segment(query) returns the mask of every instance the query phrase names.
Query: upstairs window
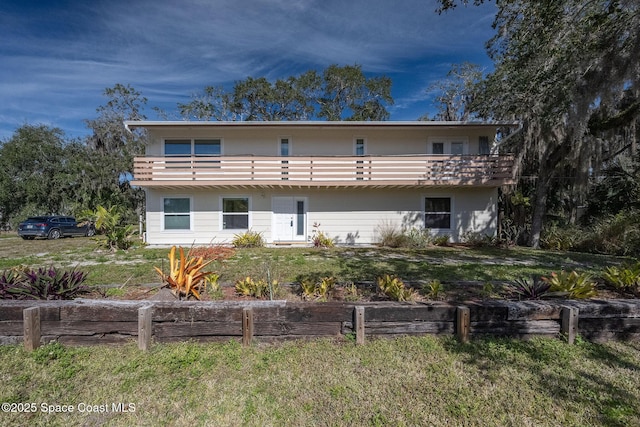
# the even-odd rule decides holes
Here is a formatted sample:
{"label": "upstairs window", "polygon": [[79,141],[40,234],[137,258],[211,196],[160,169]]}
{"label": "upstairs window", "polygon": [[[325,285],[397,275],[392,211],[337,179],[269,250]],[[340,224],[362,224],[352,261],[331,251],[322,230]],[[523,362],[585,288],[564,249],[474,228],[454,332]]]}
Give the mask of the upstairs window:
{"label": "upstairs window", "polygon": [[434,142],[432,145],[432,154],[437,155],[445,154],[444,153],[444,143],[442,142]]}
{"label": "upstairs window", "polygon": [[464,146],[463,142],[451,142],[451,154],[454,155],[463,155],[464,153]]}
{"label": "upstairs window", "polygon": [[290,142],[288,138],[281,138],[280,141],[280,156],[286,157],[290,155]]}
{"label": "upstairs window", "polygon": [[219,139],[197,139],[193,140],[187,139],[178,139],[174,140],[165,140],[164,144],[166,156],[217,156],[221,155],[222,149],[222,141]]}
{"label": "upstairs window", "polygon": [[217,156],[221,155],[221,141],[218,139],[212,139],[210,140],[194,140],[194,150],[193,152],[195,156]]}
{"label": "upstairs window", "polygon": [[489,140],[488,136],[480,136],[479,139],[479,149],[478,153],[481,155],[489,155],[490,153],[490,149]]}
{"label": "upstairs window", "polygon": [[165,156],[191,156],[191,140],[165,140]]}

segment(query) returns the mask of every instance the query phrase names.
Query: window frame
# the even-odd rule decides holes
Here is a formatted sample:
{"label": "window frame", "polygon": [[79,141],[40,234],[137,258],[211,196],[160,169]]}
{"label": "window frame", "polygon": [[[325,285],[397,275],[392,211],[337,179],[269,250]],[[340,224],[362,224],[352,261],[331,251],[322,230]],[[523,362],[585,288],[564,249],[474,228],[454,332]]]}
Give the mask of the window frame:
{"label": "window frame", "polygon": [[[353,140],[353,155],[356,156],[366,156],[367,154],[367,138],[360,136],[355,136]],[[359,141],[362,141],[362,150],[363,150],[362,154],[358,154],[358,145]]]}
{"label": "window frame", "polygon": [[[241,231],[246,231],[252,229],[252,203],[251,196],[245,195],[221,195],[219,198],[219,231],[230,231],[234,232]],[[226,213],[224,210],[225,207],[224,204],[225,199],[247,199],[247,213],[241,212],[232,212]],[[247,228],[225,228],[225,215],[240,216],[247,215]]]}
{"label": "window frame", "polygon": [[[222,156],[224,152],[224,145],[223,138],[219,137],[210,137],[188,138],[184,138],[177,137],[173,138],[167,138],[163,139],[162,148],[163,152],[163,156],[168,157],[213,157]],[[195,149],[196,145],[196,141],[215,141],[219,141],[220,147],[220,153],[216,155],[200,154],[196,154]],[[178,142],[176,141],[190,142],[190,154],[166,154],[166,146],[167,142],[174,142],[172,141]]]}
{"label": "window frame", "polygon": [[[490,155],[491,153],[491,143],[488,136],[480,136],[478,139],[478,154],[481,155]],[[485,143],[486,145],[486,150],[481,149]],[[482,152],[485,151],[487,152]]]}
{"label": "window frame", "polygon": [[[451,194],[445,193],[447,194],[422,194],[421,199],[422,223],[424,228],[432,231],[437,234],[443,232],[451,233],[456,228],[455,219],[455,197]],[[427,199],[449,199],[449,228],[444,228],[440,227],[436,228],[431,227],[427,227],[427,221],[426,221],[428,212],[426,212]],[[434,212],[429,212],[431,214],[446,214],[447,212],[432,211]]]}
{"label": "window frame", "polygon": [[[452,153],[452,143],[462,143],[462,147],[463,151],[462,154],[455,154],[458,155],[469,155],[469,136],[444,136],[440,137],[427,137],[427,155],[436,155],[455,156]],[[437,143],[441,143],[443,147],[443,154],[434,154],[434,144],[439,144]]]}
{"label": "window frame", "polygon": [[[280,136],[278,137],[277,148],[277,155],[280,157],[288,157],[293,155],[293,142],[291,137],[289,136]],[[286,141],[287,145],[287,154],[282,154],[282,145],[283,141]]]}
{"label": "window frame", "polygon": [[[189,196],[181,195],[174,195],[170,196],[163,196],[161,201],[162,205],[161,226],[161,230],[164,232],[178,232],[193,231],[193,197]],[[181,214],[169,213],[175,216],[188,216],[189,220],[189,228],[166,228],[166,221],[165,200],[168,199],[187,199],[189,202],[189,210],[188,214],[182,213]]]}

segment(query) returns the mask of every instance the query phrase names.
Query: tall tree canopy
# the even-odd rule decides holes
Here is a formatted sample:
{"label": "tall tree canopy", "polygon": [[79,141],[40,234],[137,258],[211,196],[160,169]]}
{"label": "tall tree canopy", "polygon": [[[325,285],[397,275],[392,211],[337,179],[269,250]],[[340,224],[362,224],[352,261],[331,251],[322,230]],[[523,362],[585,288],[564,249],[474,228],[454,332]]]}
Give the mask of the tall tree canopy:
{"label": "tall tree canopy", "polygon": [[[636,0],[514,0],[497,2],[498,11],[494,23],[496,34],[487,44],[489,54],[495,64],[495,71],[482,81],[473,107],[482,117],[521,121],[523,126],[522,137],[514,147],[522,164],[536,164],[537,175],[530,244],[538,247],[550,189],[561,178],[568,178],[575,197],[585,193],[588,174],[600,165],[603,154],[618,151],[612,144],[629,143],[619,139],[603,140],[595,135],[592,118],[598,114],[618,128],[634,127],[637,121],[640,84],[640,3]],[[471,1],[440,0],[441,10],[447,10]],[[626,97],[629,101],[627,107],[621,112],[621,100]],[[635,138],[635,132],[631,132],[628,137]]]}
{"label": "tall tree canopy", "polygon": [[475,97],[476,88],[483,76],[482,71],[478,65],[466,62],[459,64],[453,64],[445,79],[436,82],[428,88],[427,93],[436,92],[435,100],[437,112],[432,118],[427,115],[420,118],[420,120],[460,121],[468,121],[476,118],[476,114],[472,111],[472,107]]}
{"label": "tall tree canopy", "polygon": [[65,142],[63,130],[42,125],[24,125],[16,130],[11,138],[0,145],[0,219],[5,223],[23,216],[43,214],[67,213],[72,207],[73,202],[72,189],[75,178],[69,168],[68,152],[74,148]]}
{"label": "tall tree canopy", "polygon": [[108,101],[97,109],[98,118],[86,120],[86,124],[94,133],[86,139],[87,152],[79,154],[85,158],[77,163],[79,176],[85,177],[77,190],[79,197],[83,197],[86,207],[93,210],[98,204],[107,206],[117,204],[141,211],[142,195],[140,190],[132,189],[128,183],[133,171],[133,156],[143,153],[147,135],[142,131],[129,132],[124,126],[124,120],[142,120],[147,117],[142,112],[148,100],[130,85],[117,84],[112,88],[105,89],[104,94]]}
{"label": "tall tree canopy", "polygon": [[220,87],[206,86],[203,93],[194,95],[189,103],[177,105],[182,118],[194,120],[237,120],[258,121],[309,120],[315,118],[330,120],[386,120],[390,116],[385,106],[393,104],[391,93],[391,80],[387,77],[366,77],[359,65],[341,67],[333,64],[320,74],[313,70],[297,75],[271,82],[264,77],[256,78],[251,77],[237,82],[229,93]]}

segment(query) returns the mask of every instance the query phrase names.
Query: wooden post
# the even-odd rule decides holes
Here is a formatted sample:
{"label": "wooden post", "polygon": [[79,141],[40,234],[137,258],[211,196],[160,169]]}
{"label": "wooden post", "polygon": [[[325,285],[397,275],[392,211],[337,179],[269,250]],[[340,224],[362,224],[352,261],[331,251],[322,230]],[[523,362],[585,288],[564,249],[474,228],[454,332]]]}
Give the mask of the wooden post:
{"label": "wooden post", "polygon": [[456,316],[457,314],[456,333],[458,338],[462,343],[468,342],[470,333],[470,309],[465,306],[457,306]]}
{"label": "wooden post", "polygon": [[251,345],[254,333],[254,328],[253,309],[250,307],[243,308],[242,327],[243,336],[242,343],[245,348]]}
{"label": "wooden post", "polygon": [[565,306],[566,307],[562,307],[561,314],[562,315],[561,330],[562,334],[566,337],[568,344],[574,344],[577,333],[578,325],[578,308]]}
{"label": "wooden post", "polygon": [[24,342],[25,349],[28,351],[32,351],[39,347],[41,338],[40,311],[39,307],[31,307],[23,310],[23,320]]}
{"label": "wooden post", "polygon": [[150,349],[153,330],[152,318],[153,310],[153,306],[146,306],[138,309],[138,345],[139,349],[143,351],[147,351]]}
{"label": "wooden post", "polygon": [[365,342],[365,307],[361,306],[356,306],[354,314],[354,325],[356,333],[356,345],[363,345]]}

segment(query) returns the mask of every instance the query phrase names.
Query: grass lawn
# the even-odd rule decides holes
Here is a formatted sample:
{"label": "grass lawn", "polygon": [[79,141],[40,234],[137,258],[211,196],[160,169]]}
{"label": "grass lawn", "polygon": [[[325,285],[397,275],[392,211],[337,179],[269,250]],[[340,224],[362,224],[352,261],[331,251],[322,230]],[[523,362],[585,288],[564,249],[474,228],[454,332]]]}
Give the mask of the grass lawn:
{"label": "grass lawn", "polygon": [[[593,344],[580,340],[573,347],[554,339],[512,340],[488,339],[462,344],[451,338],[427,336],[368,341],[364,346],[325,340],[243,348],[236,341],[223,344],[157,344],[147,353],[140,352],[134,343],[118,347],[103,346],[66,348],[58,344],[46,345],[29,354],[20,346],[0,346],[0,402],[20,404],[34,403],[35,413],[0,412],[0,426],[128,426],[132,425],[211,426],[325,425],[402,426],[640,426],[640,343]],[[436,279],[452,283],[458,281],[502,281],[565,269],[589,271],[597,275],[606,266],[625,262],[624,258],[572,253],[537,251],[521,248],[504,250],[451,247],[414,250],[367,248],[339,248],[328,250],[309,248],[271,248],[237,250],[232,257],[212,264],[226,284],[248,275],[258,277],[268,275],[288,283],[307,275],[331,275],[343,282],[368,282],[383,274],[396,274],[409,283]],[[0,237],[0,270],[16,266],[74,266],[88,272],[90,285],[120,284],[127,288],[158,282],[152,266],[166,266],[167,249],[136,248],[116,253],[96,250],[94,240],[82,238],[47,241],[26,241],[7,235]],[[51,413],[68,404],[74,413]],[[116,411],[121,403],[129,412]]]}
{"label": "grass lawn", "polygon": [[[562,269],[588,271],[597,276],[605,266],[623,263],[625,258],[600,255],[566,252],[536,251],[526,248],[498,249],[494,248],[438,247],[421,250],[365,247],[324,249],[303,247],[299,248],[274,248],[238,249],[231,258],[212,263],[210,269],[219,273],[221,283],[228,286],[245,277],[277,279],[281,283],[293,283],[307,276],[333,276],[341,283],[374,283],[377,277],[386,274],[396,275],[409,284],[419,289],[420,284],[437,279],[445,283],[473,282],[480,293],[484,283],[508,281],[533,275],[545,275]],[[146,248],[141,246],[114,253],[97,248],[96,240],[87,238],[68,238],[51,241],[47,240],[23,241],[12,233],[0,238],[0,270],[21,265],[35,267],[52,265],[79,269],[88,272],[86,284],[101,286],[118,286],[123,289],[109,291],[109,295],[127,298],[143,285],[159,284],[159,278],[152,267],[157,266],[166,270],[168,266],[168,248]],[[460,289],[459,285],[445,286],[444,298],[454,298]],[[491,289],[484,293],[491,294]]]}
{"label": "grass lawn", "polygon": [[[291,342],[274,346],[243,348],[236,342],[206,345],[191,343],[155,345],[149,353],[139,352],[135,346],[65,348],[56,344],[44,346],[29,354],[18,346],[0,346],[0,402],[36,403],[36,413],[0,413],[0,426],[70,426],[74,425],[145,426],[269,426],[361,425],[366,426],[623,426],[640,425],[640,343],[612,343],[601,345],[581,342],[571,347],[559,340],[535,339],[530,341],[480,340],[463,345],[451,338],[407,337],[393,340],[373,340],[362,346],[325,340],[309,342]],[[74,413],[44,413],[42,405],[73,405]],[[114,413],[112,403],[134,404],[136,412]],[[86,412],[93,405],[104,405],[108,412]]]}

